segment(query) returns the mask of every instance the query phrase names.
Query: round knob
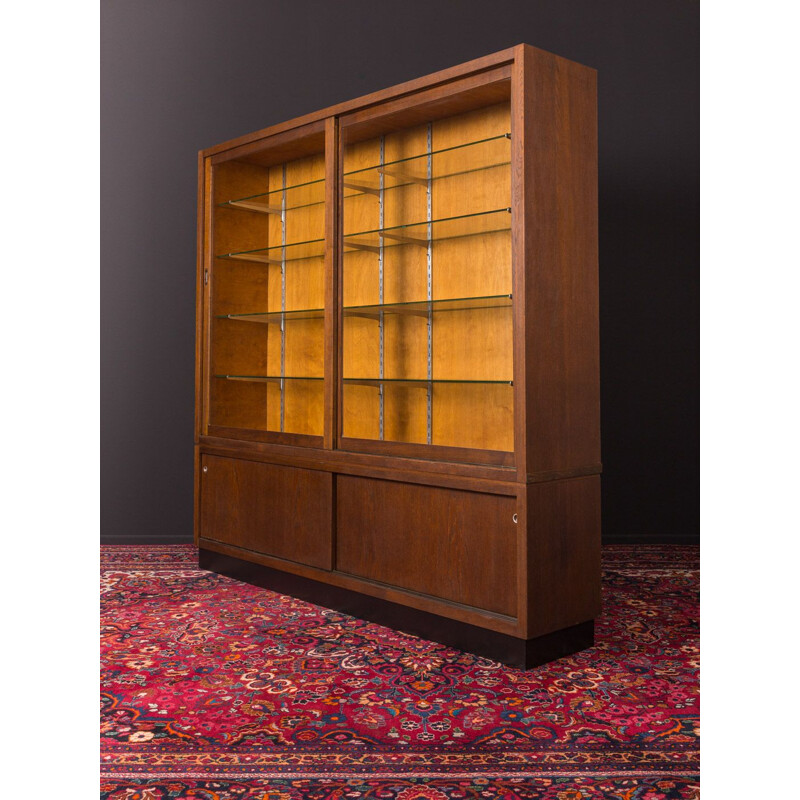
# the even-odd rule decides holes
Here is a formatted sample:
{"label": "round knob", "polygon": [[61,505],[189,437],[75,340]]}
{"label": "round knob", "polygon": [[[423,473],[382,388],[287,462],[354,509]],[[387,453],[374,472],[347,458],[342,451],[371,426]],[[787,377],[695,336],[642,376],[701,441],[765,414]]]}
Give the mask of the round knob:
{"label": "round knob", "polygon": [[518,523],[518,516],[515,512],[512,517],[513,522],[516,524]]}
{"label": "round knob", "polygon": [[206,473],[208,472],[208,468],[207,466],[203,466],[202,470],[205,474]]}

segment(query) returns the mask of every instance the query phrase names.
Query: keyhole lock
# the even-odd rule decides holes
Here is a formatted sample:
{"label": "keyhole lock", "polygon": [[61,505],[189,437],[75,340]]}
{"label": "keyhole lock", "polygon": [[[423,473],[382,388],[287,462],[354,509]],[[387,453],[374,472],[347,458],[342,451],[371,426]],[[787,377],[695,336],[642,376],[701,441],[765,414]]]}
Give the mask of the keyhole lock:
{"label": "keyhole lock", "polygon": [[515,512],[512,517],[514,524],[517,524],[518,522],[518,516]]}

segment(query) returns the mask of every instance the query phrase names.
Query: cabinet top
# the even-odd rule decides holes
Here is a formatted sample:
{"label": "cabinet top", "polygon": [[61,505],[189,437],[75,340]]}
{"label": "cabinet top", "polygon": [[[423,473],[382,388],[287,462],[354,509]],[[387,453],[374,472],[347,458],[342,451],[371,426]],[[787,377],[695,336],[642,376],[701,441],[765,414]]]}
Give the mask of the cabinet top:
{"label": "cabinet top", "polygon": [[457,80],[522,61],[527,56],[547,60],[563,69],[595,74],[594,69],[527,44],[522,43],[515,46],[436,72],[306,114],[230,140],[200,151],[199,158],[206,158],[227,150],[310,123],[318,122],[326,118],[346,114],[423,90],[439,87],[446,93],[446,85]]}

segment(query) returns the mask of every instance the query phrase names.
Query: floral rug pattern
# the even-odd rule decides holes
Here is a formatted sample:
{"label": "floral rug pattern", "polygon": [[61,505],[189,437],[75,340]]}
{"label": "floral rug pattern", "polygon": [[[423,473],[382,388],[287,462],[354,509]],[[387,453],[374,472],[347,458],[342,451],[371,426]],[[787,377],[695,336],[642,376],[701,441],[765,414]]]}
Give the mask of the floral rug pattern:
{"label": "floral rug pattern", "polygon": [[299,798],[401,800],[438,800],[534,798],[538,800],[693,800],[699,797],[699,555],[696,547],[656,546],[611,546],[604,548],[604,610],[596,624],[596,647],[526,672],[198,569],[196,549],[189,545],[103,546],[101,554],[102,601],[101,796],[104,800],[292,800]]}

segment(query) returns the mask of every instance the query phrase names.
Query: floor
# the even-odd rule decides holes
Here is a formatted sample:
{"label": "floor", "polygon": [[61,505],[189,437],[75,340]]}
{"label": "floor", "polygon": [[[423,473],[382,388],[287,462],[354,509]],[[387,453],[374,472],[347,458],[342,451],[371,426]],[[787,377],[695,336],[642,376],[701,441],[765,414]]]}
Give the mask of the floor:
{"label": "floor", "polygon": [[594,648],[526,672],[197,569],[197,551],[188,545],[102,547],[102,691],[101,796],[105,800],[288,800],[292,798],[374,798],[378,800],[533,798],[540,800],[669,800],[699,798],[699,552],[695,546],[615,546],[604,547],[604,604]]}

